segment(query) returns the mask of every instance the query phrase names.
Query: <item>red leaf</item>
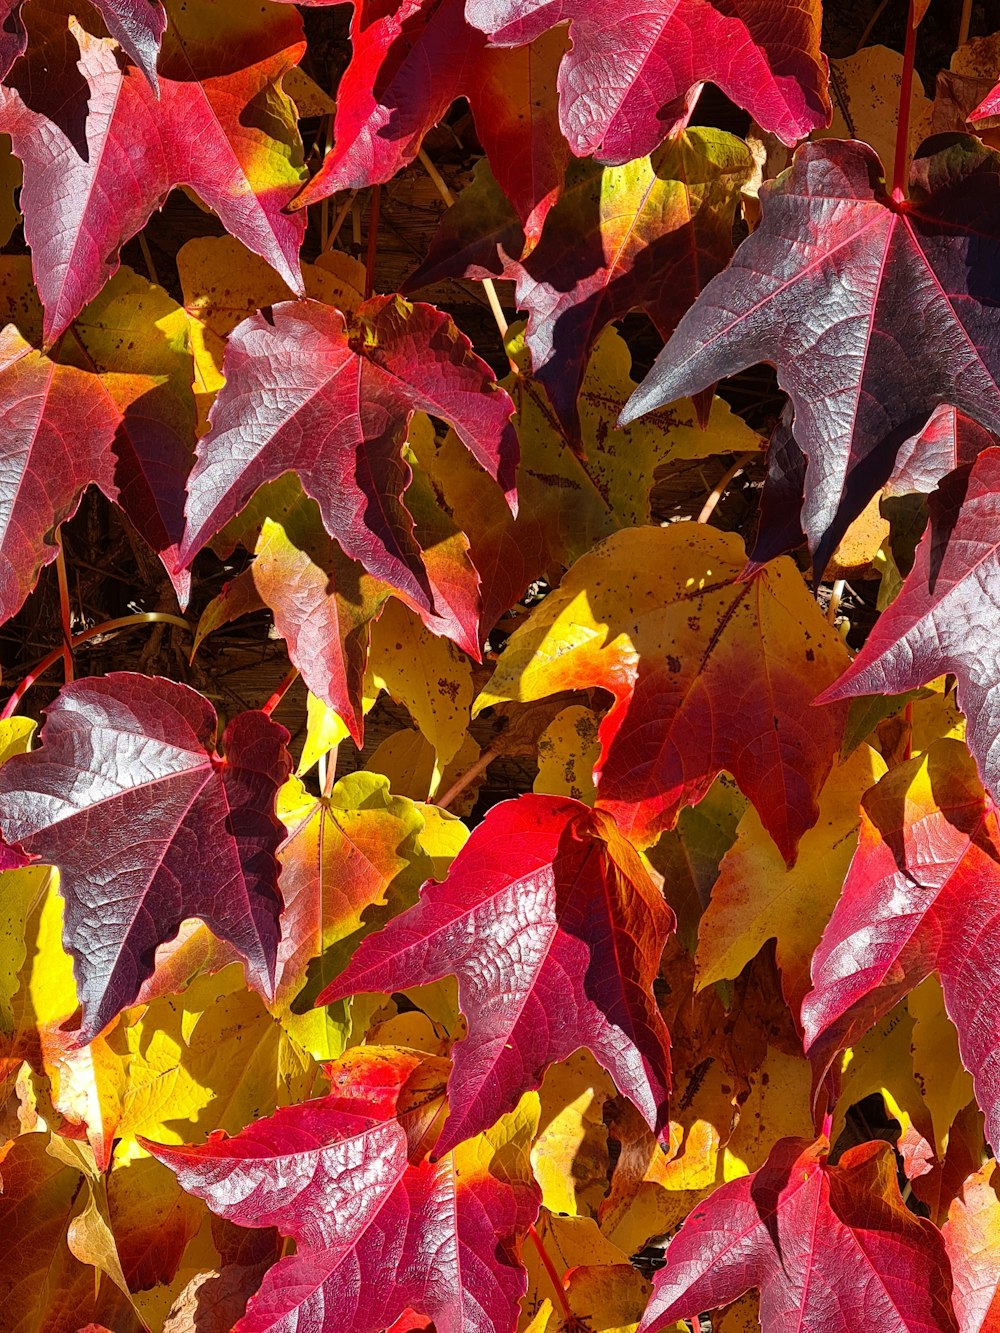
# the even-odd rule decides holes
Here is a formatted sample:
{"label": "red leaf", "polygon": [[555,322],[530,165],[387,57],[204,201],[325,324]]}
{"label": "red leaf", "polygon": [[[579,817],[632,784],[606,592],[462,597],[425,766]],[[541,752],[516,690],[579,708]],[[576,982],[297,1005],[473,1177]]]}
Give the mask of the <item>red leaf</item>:
{"label": "red leaf", "polygon": [[984,783],[995,799],[1000,799],[1000,668],[995,637],[995,608],[1000,597],[1000,448],[989,448],[971,465],[956,471],[944,481],[929,502],[930,524],[919,544],[913,566],[898,596],[878,619],[861,651],[841,678],[817,699],[817,703],[867,694],[900,694],[952,671],[957,678],[957,701],[968,719],[967,742],[977,760]]}
{"label": "red leaf", "polygon": [[867,1143],[846,1152],[836,1167],[826,1164],[827,1142],[808,1143],[785,1138],[776,1144],[763,1168],[718,1188],[705,1204],[697,1206],[668,1245],[666,1267],[654,1275],[654,1295],[638,1333],[655,1333],[681,1318],[691,1318],[732,1301],[754,1288],[760,1289],[760,1323],[765,1330],[808,1329],[826,1333],[882,1327],[908,1333],[958,1333],[950,1299],[952,1282],[942,1237],[934,1225],[909,1213],[899,1193],[893,1154],[887,1143]]}
{"label": "red leaf", "polygon": [[730,267],[706,287],[625,409],[625,421],[766,359],[774,363],[794,406],[794,435],[808,462],[802,521],[819,573],[846,529],[890,475],[901,444],[922,429],[942,401],[1000,432],[1000,327],[995,316],[1000,293],[1000,160],[972,138],[962,138],[912,164],[912,200],[897,206],[885,191],[880,163],[870,147],[854,142],[825,141],[800,148],[789,172],[762,191],[763,217],[760,227],[740,246]]}
{"label": "red leaf", "polygon": [[234,1333],[276,1333],[277,1329],[308,1328],[315,1333],[379,1333],[411,1307],[432,1318],[442,1333],[513,1333],[527,1281],[518,1256],[520,1238],[538,1213],[539,1192],[530,1175],[528,1126],[518,1120],[432,1164],[409,1147],[407,1129],[407,1075],[420,1079],[420,1059],[411,1052],[369,1051],[361,1053],[385,1066],[391,1056],[401,1076],[382,1087],[370,1083],[366,1061],[356,1070],[348,1059],[333,1070],[336,1092],[332,1096],[280,1110],[229,1139],[214,1135],[203,1147],[170,1148],[145,1142],[144,1146],[176,1173],[183,1187],[206,1201],[214,1212],[244,1227],[275,1227],[296,1241],[297,1252],[271,1268]]}
{"label": "red leaf", "polygon": [[[166,15],[159,0],[89,0],[103,17],[111,35],[144,72],[154,90],[157,86],[156,65],[162,36],[166,26]],[[0,79],[6,79],[14,62],[27,48],[28,36],[20,13],[24,0],[0,0]]]}
{"label": "red leaf", "polygon": [[897,455],[892,475],[884,490],[884,494],[890,496],[912,493],[930,493],[952,471],[971,462],[985,449],[997,444],[997,440],[987,430],[953,407],[943,404],[935,410],[923,431],[903,444]]}
{"label": "red leaf", "polygon": [[20,200],[36,281],[45,309],[45,338],[52,343],[118,268],[120,247],[139,231],[174,187],[188,184],[219,217],[227,230],[270,263],[293,290],[302,291],[298,257],[305,221],[284,211],[303,181],[302,152],[292,103],[279,90],[281,78],[303,54],[301,19],[292,11],[248,6],[234,0],[207,5],[178,6],[160,56],[159,98],[140,71],[123,63],[114,43],[90,35],[53,0],[32,0],[30,49],[0,92],[0,128],[11,135],[14,152],[26,167]]}
{"label": "red leaf", "polygon": [[969,115],[968,119],[973,122],[1000,116],[1000,84],[998,84]]}
{"label": "red leaf", "polygon": [[940,974],[947,1012],[957,1027],[963,1064],[972,1073],[978,1102],[985,1112],[990,1144],[1000,1144],[1000,1026],[994,997],[1000,980],[994,941],[998,925],[997,894],[1000,887],[1000,833],[995,806],[985,798],[971,759],[961,742],[944,739],[924,754],[894,768],[864,797],[860,841],[838,903],[812,961],[813,990],[803,1004],[802,1021],[808,1043],[823,1056],[862,1035],[903,996],[934,970]]}
{"label": "red leaf", "polygon": [[[546,36],[530,47],[514,51],[489,48],[484,35],[465,21],[464,0],[408,0],[393,7],[376,0],[355,0],[351,26],[353,57],[338,87],[333,149],[295,203],[297,208],[346,189],[387,182],[416,157],[425,133],[442,119],[456,97],[468,98],[479,136],[497,178],[519,216],[530,241],[538,238],[545,215],[558,197],[568,150],[559,130],[552,90],[565,42],[561,33]],[[344,0],[310,0],[314,3],[340,3]]]}
{"label": "red leaf", "polygon": [[360,944],[345,972],[319,996],[318,1005],[362,991],[387,992],[456,975],[469,1034],[457,1045],[449,1090],[450,1113],[439,1145],[442,1152],[484,1129],[515,1106],[523,1091],[539,1087],[546,1067],[587,1046],[654,1129],[664,1125],[669,1074],[669,1037],[652,995],[652,984],[673,918],[637,856],[609,817],[569,799],[527,795],[494,807],[455,860],[443,884],[426,884],[419,903]]}
{"label": "red leaf", "polygon": [[57,548],[50,538],[61,522],[73,514],[87,485],[96,484],[111,500],[117,496],[112,445],[120,418],[97,376],[57,364],[30,348],[12,324],[0,332],[0,589],[0,622],[16,614],[35,585],[40,569],[57,558]]}
{"label": "red leaf", "polygon": [[759,124],[790,145],[829,121],[828,70],[820,49],[820,0],[788,5],[776,0],[626,0],[615,7],[612,21],[605,0],[465,0],[468,20],[503,44],[523,44],[558,23],[569,21],[571,45],[559,72],[560,123],[574,153],[617,165],[644,155],[685,126],[703,83],[712,81],[733,101],[747,110]]}
{"label": "red leaf", "polygon": [[218,719],[210,704],[189,687],[159,678],[121,672],[68,684],[47,711],[40,748],[11,758],[0,771],[0,822],[4,839],[58,869],[65,906],[64,941],[73,961],[84,1018],[78,1040],[89,1040],[137,997],[141,984],[152,974],[156,947],[174,936],[185,917],[199,917],[243,956],[251,983],[268,997],[273,992],[280,909],[275,852],[284,832],[273,811],[276,793],[290,770],[286,730],[259,712],[238,713],[225,730],[223,759],[213,751]]}
{"label": "red leaf", "polygon": [[230,337],[224,364],[226,382],[211,411],[212,431],[201,442],[189,485],[186,534],[179,557],[186,564],[249,500],[259,486],[294,469],[305,491],[317,501],[326,528],[351,558],[426,609],[431,607],[430,584],[413,531],[413,521],[401,498],[410,474],[400,452],[413,410],[422,410],[450,422],[478,462],[497,479],[512,505],[518,441],[510,420],[513,404],[448,316],[427,305],[410,305],[395,297],[377,297],[362,304],[350,329],[340,311],[313,301],[282,303],[241,323]]}

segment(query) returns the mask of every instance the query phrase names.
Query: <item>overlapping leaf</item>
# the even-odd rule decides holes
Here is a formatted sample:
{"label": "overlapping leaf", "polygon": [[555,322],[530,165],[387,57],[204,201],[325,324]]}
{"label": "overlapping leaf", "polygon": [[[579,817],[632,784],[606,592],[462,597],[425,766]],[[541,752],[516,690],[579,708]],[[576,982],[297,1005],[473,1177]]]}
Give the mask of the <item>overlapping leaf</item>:
{"label": "overlapping leaf", "polygon": [[991,628],[993,609],[1000,591],[1000,546],[996,534],[997,515],[1000,510],[1000,449],[991,448],[947,478],[930,501],[931,522],[918,547],[916,559],[900,593],[878,621],[851,667],[825,697],[842,699],[865,693],[898,694],[952,671],[958,679],[958,703],[968,717],[967,738],[985,784],[995,798],[1000,797],[1000,664]]}
{"label": "overlapping leaf", "polygon": [[182,1184],[222,1216],[247,1227],[275,1227],[296,1241],[296,1253],[271,1268],[236,1329],[244,1333],[307,1325],[321,1333],[380,1333],[408,1310],[427,1314],[439,1328],[482,1333],[513,1333],[527,1280],[518,1258],[519,1241],[538,1211],[538,1191],[531,1178],[527,1151],[539,1118],[534,1096],[488,1131],[433,1163],[425,1157],[440,1096],[432,1081],[440,1062],[424,1064],[413,1052],[369,1049],[331,1069],[334,1092],[328,1097],[281,1110],[231,1139],[214,1137],[201,1148],[148,1147],[176,1172]]}
{"label": "overlapping leaf", "polygon": [[152,974],[155,947],[173,936],[186,916],[199,916],[243,955],[251,982],[266,995],[273,991],[280,911],[275,854],[281,830],[273,811],[275,793],[290,769],[285,730],[260,713],[241,713],[226,727],[223,758],[214,752],[217,717],[209,702],[187,687],[154,677],[122,672],[67,685],[48,711],[40,749],[11,758],[0,771],[0,822],[4,837],[43,862],[58,866],[66,905],[65,945],[73,956],[83,1012],[81,1039],[90,1039],[138,995],[142,983]]}
{"label": "overlapping leaf", "polygon": [[766,128],[790,145],[830,120],[826,61],[819,51],[820,5],[814,0],[792,6],[776,6],[773,0],[629,0],[610,21],[602,0],[465,0],[468,20],[490,34],[494,43],[522,43],[568,19],[572,44],[559,73],[560,121],[570,145],[578,156],[596,154],[606,162],[623,163],[651,152],[661,140],[684,128],[703,83],[711,80]]}
{"label": "overlapping leaf", "polygon": [[532,795],[494,807],[456,859],[444,883],[425,885],[419,903],[359,946],[346,970],[319,998],[319,1003],[361,991],[390,991],[456,974],[469,1033],[457,1047],[449,1088],[450,1111],[440,1145],[445,1150],[489,1126],[527,1090],[538,1087],[547,1066],[586,1045],[652,1127],[661,1127],[669,1081],[669,1039],[650,989],[673,918],[634,851],[605,816],[573,801]]}
{"label": "overlapping leaf", "polygon": [[803,1004],[802,1018],[807,1040],[825,1060],[836,1046],[848,1045],[934,970],[940,975],[948,1014],[957,1027],[963,1063],[972,1074],[978,1102],[983,1109],[990,1143],[1000,1142],[1000,1078],[998,1025],[991,997],[998,982],[991,940],[995,925],[1000,833],[993,804],[985,797],[969,755],[959,741],[942,740],[923,755],[895,767],[864,799],[859,848],[812,964],[813,989]]}
{"label": "overlapping leaf", "polygon": [[451,274],[479,277],[491,272],[516,280],[516,304],[529,313],[525,338],[534,368],[566,430],[579,433],[576,400],[589,354],[602,328],[636,308],[646,312],[666,339],[707,281],[719,272],[732,254],[732,224],[741,186],[748,180],[753,166],[745,143],[718,130],[694,129],[662,146],[654,155],[603,170],[590,161],[571,164],[561,200],[548,217],[540,242],[519,260],[524,243],[515,224],[497,233],[505,207],[489,177],[481,173],[448,215],[426,261],[408,283],[410,288]]}
{"label": "overlapping leaf", "polygon": [[280,78],[299,61],[304,50],[301,22],[294,10],[243,5],[236,0],[197,6],[173,2],[159,63],[159,96],[141,71],[124,64],[115,44],[66,19],[69,9],[58,0],[34,0],[27,15],[31,30],[29,50],[0,91],[0,129],[9,134],[26,173],[20,200],[36,281],[45,309],[45,339],[52,343],[118,268],[120,247],[141,229],[174,186],[189,185],[239,240],[267,260],[296,292],[303,290],[297,256],[303,233],[303,220],[284,211],[303,181],[302,151],[292,102],[280,90]]}
{"label": "overlapping leaf", "polygon": [[[456,97],[468,98],[479,135],[495,174],[523,223],[529,242],[536,241],[546,214],[559,196],[568,149],[560,133],[552,89],[565,44],[562,34],[552,33],[519,50],[489,48],[485,35],[466,21],[463,0],[413,0],[388,8],[372,0],[354,0],[351,30],[353,57],[338,87],[333,148],[296,202],[297,208],[339,191],[388,181],[415,158],[426,131],[443,118]],[[309,3],[336,3],[344,0],[309,0]]]}
{"label": "overlapping leaf", "polygon": [[35,584],[41,567],[55,560],[58,552],[52,537],[58,525],[75,511],[84,488],[94,483],[111,499],[118,497],[112,444],[121,418],[97,377],[57,364],[32,349],[12,324],[0,331],[0,396],[3,428],[0,432],[0,621],[14,616]]}
{"label": "overlapping leaf", "polygon": [[[162,36],[166,26],[166,16],[160,0],[90,0],[105,22],[111,34],[146,75],[155,91],[157,85],[156,66]],[[27,49],[28,35],[21,13],[24,0],[3,0],[0,10],[4,25],[0,48],[0,78],[6,79],[14,62]]]}
{"label": "overlapping leaf", "polygon": [[871,1143],[847,1151],[836,1166],[826,1164],[827,1144],[784,1139],[775,1146],[766,1164],[751,1176],[725,1185],[692,1213],[670,1245],[666,1267],[654,1276],[654,1296],[640,1326],[642,1333],[657,1333],[676,1320],[727,1304],[755,1287],[761,1292],[760,1321],[764,1329],[795,1327],[826,1329],[882,1324],[909,1333],[958,1333],[950,1301],[951,1276],[942,1238],[934,1226],[910,1214],[900,1196],[893,1157],[888,1145]]}
{"label": "overlapping leaf", "polygon": [[764,190],[762,224],[740,247],[730,267],[710,283],[683,320],[623,414],[625,421],[763,360],[772,362],[793,403],[795,438],[808,460],[802,521],[819,572],[849,524],[890,476],[900,445],[922,430],[938,405],[949,403],[991,430],[1000,430],[1000,324],[996,317],[1000,247],[1000,162],[976,140],[961,137],[940,148],[932,141],[911,168],[911,200],[899,205],[887,193],[878,159],[864,144],[828,141],[800,148],[789,172]]}
{"label": "overlapping leaf", "polygon": [[616,701],[601,727],[602,756],[597,771],[598,801],[632,837],[647,843],[675,821],[682,806],[699,801],[722,769],[729,771],[757,807],[763,824],[789,863],[801,837],[817,818],[819,794],[838,747],[845,714],[809,704],[846,659],[846,650],[829,627],[791,562],[774,564],[747,582],[737,581],[745,560],[740,539],[697,524],[674,524],[666,528],[638,528],[615,535],[577,562],[558,588],[512,636],[477,707],[503,700],[533,700],[561,690],[604,687]]}
{"label": "overlapping leaf", "polygon": [[326,530],[371,573],[406,593],[418,606],[433,607],[429,583],[402,494],[410,473],[400,454],[412,412],[425,410],[451,422],[467,447],[513,503],[517,440],[510,422],[512,403],[448,317],[431,307],[380,297],[364,303],[350,329],[340,311],[314,302],[284,303],[245,321],[231,336],[224,365],[226,383],[212,410],[212,432],[200,442],[189,486],[186,533],[180,558],[187,561],[241,509],[261,485],[293,469],[307,493],[317,501]]}

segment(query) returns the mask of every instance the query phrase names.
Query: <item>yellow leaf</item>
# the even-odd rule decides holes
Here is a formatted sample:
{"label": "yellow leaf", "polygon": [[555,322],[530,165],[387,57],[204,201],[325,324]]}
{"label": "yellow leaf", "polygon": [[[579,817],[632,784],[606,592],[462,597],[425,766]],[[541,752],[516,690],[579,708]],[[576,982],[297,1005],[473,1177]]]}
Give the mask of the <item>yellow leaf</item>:
{"label": "yellow leaf", "polygon": [[834,767],[820,795],[818,823],[803,835],[795,864],[789,869],[752,806],[741,819],[734,845],[722,860],[719,875],[700,923],[696,963],[699,990],[723,979],[735,979],[768,939],[776,939],[784,996],[795,1013],[810,987],[809,969],[812,956],[836,902],[857,844],[861,798],[886,771],[884,762],[869,746],[861,745],[845,762]]}
{"label": "yellow leaf", "polygon": [[617,1095],[613,1082],[588,1051],[580,1050],[564,1062],[553,1066],[547,1071],[540,1091],[541,1127],[530,1154],[535,1177],[542,1190],[542,1203],[550,1211],[575,1216],[579,1214],[594,1216],[605,1192],[609,1163],[603,1109],[606,1102]]}
{"label": "yellow leaf", "polygon": [[[900,53],[880,45],[865,47],[848,57],[831,61],[831,89],[833,105],[833,117],[830,127],[815,132],[813,138],[859,139],[867,142],[876,150],[887,169],[891,168],[895,149],[895,131],[903,59]],[[911,152],[931,133],[932,104],[925,95],[919,74],[914,73],[910,110],[909,133]]]}
{"label": "yellow leaf", "polygon": [[546,728],[538,740],[538,771],[533,784],[533,792],[568,796],[592,805],[596,795],[593,779],[593,771],[600,753],[600,744],[597,738],[599,718],[592,710],[579,705],[573,705],[560,712]]}
{"label": "yellow leaf", "polygon": [[930,1114],[934,1137],[931,1141],[938,1159],[943,1160],[951,1127],[960,1111],[974,1099],[972,1078],[962,1065],[958,1047],[957,1033],[946,1012],[939,977],[933,973],[907,996],[907,1006],[913,1019],[911,1050],[914,1080],[923,1093],[924,1101]]}
{"label": "yellow leaf", "polygon": [[395,599],[390,599],[372,628],[369,669],[373,682],[406,707],[435,752],[435,763],[430,795],[434,795],[446,768],[458,752],[466,735],[474,691],[471,663],[449,640],[430,633],[416,614]]}
{"label": "yellow leaf", "polygon": [[897,1120],[903,1134],[912,1126],[921,1137],[932,1143],[933,1129],[931,1118],[913,1071],[912,1042],[914,1021],[904,1000],[898,1004],[852,1049],[843,1055],[841,1089],[834,1111],[831,1141],[836,1141],[846,1122],[846,1115],[851,1106],[876,1093],[882,1096],[887,1115]]}
{"label": "yellow leaf", "polygon": [[[306,734],[296,773],[300,777],[304,776],[343,741],[349,737],[349,730],[338,714],[309,691],[307,698]],[[362,712],[367,714],[375,702],[375,697],[366,693],[362,700]]]}
{"label": "yellow leaf", "polygon": [[[388,779],[393,792],[419,801],[427,796],[433,784],[436,763],[435,752],[429,741],[417,730],[407,728],[389,735],[364,763],[366,771],[382,774]],[[480,757],[479,745],[466,733],[459,748],[437,783],[440,793],[445,792],[456,779],[467,772]],[[473,808],[486,771],[479,780],[470,782],[449,806],[457,815],[467,815]]]}
{"label": "yellow leaf", "polygon": [[[521,1329],[536,1328],[555,1333],[577,1326],[598,1333],[634,1333],[651,1295],[651,1284],[629,1264],[627,1255],[603,1236],[592,1218],[556,1216],[544,1209],[536,1226],[525,1241],[521,1255],[528,1274],[528,1292],[522,1304]],[[549,1311],[546,1324],[538,1322],[545,1311]],[[554,1273],[562,1279],[557,1286],[553,1279]]]}

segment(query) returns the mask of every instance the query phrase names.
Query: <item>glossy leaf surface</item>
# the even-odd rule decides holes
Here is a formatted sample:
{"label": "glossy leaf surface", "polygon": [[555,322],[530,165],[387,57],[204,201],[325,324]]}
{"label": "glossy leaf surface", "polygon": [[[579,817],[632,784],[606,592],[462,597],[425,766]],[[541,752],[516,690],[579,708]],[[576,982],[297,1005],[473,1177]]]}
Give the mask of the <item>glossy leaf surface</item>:
{"label": "glossy leaf surface", "polygon": [[473,833],[442,884],[426,884],[418,904],[358,947],[346,971],[318,998],[320,1003],[359,991],[386,991],[428,983],[448,974],[458,976],[460,1004],[470,1031],[457,1048],[449,1088],[449,1114],[440,1145],[443,1151],[482,1130],[515,1105],[523,1092],[539,1086],[546,1067],[586,1045],[653,1127],[659,1127],[669,1081],[669,1037],[652,997],[651,984],[673,919],[636,855],[608,818],[574,801],[531,795],[498,806]]}
{"label": "glossy leaf surface", "polygon": [[221,758],[214,750],[217,718],[209,703],[184,685],[125,672],[67,685],[48,711],[40,748],[9,760],[0,771],[0,824],[5,838],[43,862],[58,866],[66,905],[66,944],[73,957],[83,1011],[80,1039],[90,1039],[135,998],[152,971],[154,949],[175,934],[184,917],[199,916],[240,951],[252,983],[266,995],[273,990],[280,907],[275,856],[281,830],[273,811],[276,790],[289,770],[285,730],[260,713],[241,713],[226,728]]}

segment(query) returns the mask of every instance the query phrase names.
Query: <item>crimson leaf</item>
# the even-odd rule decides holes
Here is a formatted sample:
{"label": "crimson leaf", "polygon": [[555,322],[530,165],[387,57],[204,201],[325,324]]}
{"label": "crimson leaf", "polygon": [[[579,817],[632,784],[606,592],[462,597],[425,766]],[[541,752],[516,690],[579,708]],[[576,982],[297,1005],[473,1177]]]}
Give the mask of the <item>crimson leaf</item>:
{"label": "crimson leaf", "polygon": [[444,883],[425,885],[420,902],[361,943],[344,973],[319,996],[318,1005],[362,991],[390,991],[456,974],[469,1035],[457,1045],[449,1088],[450,1112],[439,1147],[442,1152],[485,1128],[514,1106],[523,1092],[539,1086],[546,1068],[584,1046],[590,1049],[654,1129],[664,1126],[669,1078],[669,1037],[652,995],[652,985],[673,918],[637,856],[608,816],[568,799],[527,795],[494,806],[455,860]]}
{"label": "crimson leaf", "polygon": [[304,170],[293,104],[280,90],[280,80],[303,54],[301,19],[294,11],[243,5],[241,0],[218,0],[212,5],[177,5],[160,58],[159,98],[139,70],[123,64],[115,44],[85,31],[58,0],[34,0],[30,8],[31,44],[0,93],[0,129],[11,135],[14,153],[26,167],[20,203],[38,289],[45,307],[45,338],[51,344],[118,268],[120,246],[142,229],[173,187],[187,184],[219,216],[227,230],[270,263],[293,290],[302,291],[298,257],[305,221],[283,211],[301,186]]}
{"label": "crimson leaf", "polygon": [[267,996],[273,989],[281,907],[276,850],[284,832],[274,813],[274,796],[290,770],[286,730],[257,711],[238,714],[225,729],[223,758],[213,750],[218,720],[209,702],[187,686],[155,677],[119,672],[66,685],[48,710],[39,749],[10,758],[0,771],[0,834],[11,844],[58,869],[65,906],[64,942],[72,956],[83,1013],[80,1040],[89,1040],[137,997],[141,984],[152,974],[156,947],[174,936],[185,917],[199,917],[244,957],[250,982]]}
{"label": "crimson leaf", "polygon": [[820,0],[786,5],[777,0],[622,0],[611,19],[605,0],[465,0],[468,21],[491,35],[494,43],[517,44],[530,41],[556,24],[569,20],[571,45],[559,72],[560,122],[574,152],[617,165],[644,155],[685,126],[703,83],[711,80],[764,127],[790,145],[830,120],[826,62],[820,51]]}
{"label": "crimson leaf", "polygon": [[731,265],[705,288],[626,407],[625,422],[763,360],[771,361],[793,402],[795,438],[808,460],[802,520],[819,573],[846,529],[891,474],[899,446],[922,430],[938,405],[949,402],[994,431],[1000,431],[1000,320],[1000,159],[975,140],[964,136],[930,142],[912,164],[912,199],[899,205],[885,191],[880,163],[871,148],[856,142],[825,141],[800,148],[789,171],[762,192],[762,225],[739,247]]}
{"label": "crimson leaf", "polygon": [[813,990],[803,1003],[802,1020],[807,1040],[819,1062],[824,1062],[841,1046],[850,1045],[933,970],[940,976],[947,1011],[957,1027],[963,1063],[973,1074],[977,1102],[985,1110],[987,1139],[995,1148],[1000,1142],[1000,1035],[995,998],[1000,979],[995,942],[998,921],[997,892],[1000,887],[1000,832],[995,805],[985,797],[971,759],[961,742],[947,739],[937,742],[929,751],[893,768],[863,799],[860,841],[840,898],[812,961]]}
{"label": "crimson leaf", "polygon": [[275,1227],[296,1241],[296,1253],[270,1269],[235,1333],[289,1333],[307,1328],[313,1333],[380,1333],[409,1308],[431,1316],[441,1333],[513,1333],[527,1280],[518,1255],[520,1238],[538,1213],[539,1195],[528,1164],[531,1124],[520,1113],[482,1138],[431,1164],[417,1142],[427,1120],[420,1103],[440,1107],[440,1089],[428,1085],[427,1070],[413,1053],[382,1048],[342,1059],[330,1071],[335,1092],[331,1096],[280,1110],[230,1139],[215,1135],[201,1148],[143,1144],[176,1173],[183,1188],[205,1200],[214,1212],[244,1227]]}
{"label": "crimson leaf", "polygon": [[42,566],[56,559],[57,547],[49,539],[60,523],[75,511],[83,490],[93,482],[112,500],[117,497],[113,443],[120,418],[96,375],[56,364],[30,347],[12,324],[0,331],[0,567],[0,622],[14,616],[33,587]]}
{"label": "crimson leaf", "polygon": [[763,1168],[720,1187],[705,1204],[697,1205],[668,1247],[666,1266],[654,1276],[654,1294],[638,1333],[657,1333],[681,1319],[732,1302],[753,1288],[760,1289],[760,1323],[765,1330],[807,1329],[829,1333],[848,1328],[890,1328],[901,1333],[958,1333],[950,1298],[952,1280],[942,1237],[934,1226],[910,1213],[900,1197],[893,1154],[887,1143],[865,1143],[846,1152],[836,1167],[826,1164],[826,1144],[784,1138],[776,1144]]}
{"label": "crimson leaf", "polygon": [[[560,133],[551,92],[564,43],[560,33],[547,36],[531,46],[514,51],[488,47],[485,36],[465,21],[464,0],[412,0],[390,8],[374,0],[355,0],[351,26],[353,57],[338,87],[333,147],[321,168],[295,202],[297,208],[340,191],[388,181],[415,158],[425,133],[444,116],[453,101],[462,95],[469,99],[479,136],[497,178],[532,240],[537,239],[546,213],[558,197],[568,150]],[[308,0],[312,3],[344,3],[340,0]]]}
{"label": "crimson leaf", "polygon": [[930,523],[918,546],[914,564],[899,595],[881,615],[852,665],[816,702],[869,694],[900,694],[950,672],[957,677],[957,700],[968,719],[967,742],[976,758],[983,781],[995,799],[1000,799],[1000,653],[995,632],[995,610],[1000,596],[1000,447],[984,450],[973,464],[959,469],[946,478],[929,502]]}
{"label": "crimson leaf", "polygon": [[478,461],[499,482],[512,506],[518,442],[511,420],[513,403],[447,316],[428,305],[410,305],[395,297],[376,297],[361,305],[350,328],[339,310],[314,301],[282,303],[241,323],[230,337],[224,362],[225,384],[212,409],[210,434],[201,441],[189,485],[186,532],[179,558],[186,564],[248,501],[259,486],[293,470],[319,506],[324,525],[350,557],[428,610],[431,606],[430,585],[402,494],[411,473],[400,452],[413,410],[426,411],[449,422]]}

